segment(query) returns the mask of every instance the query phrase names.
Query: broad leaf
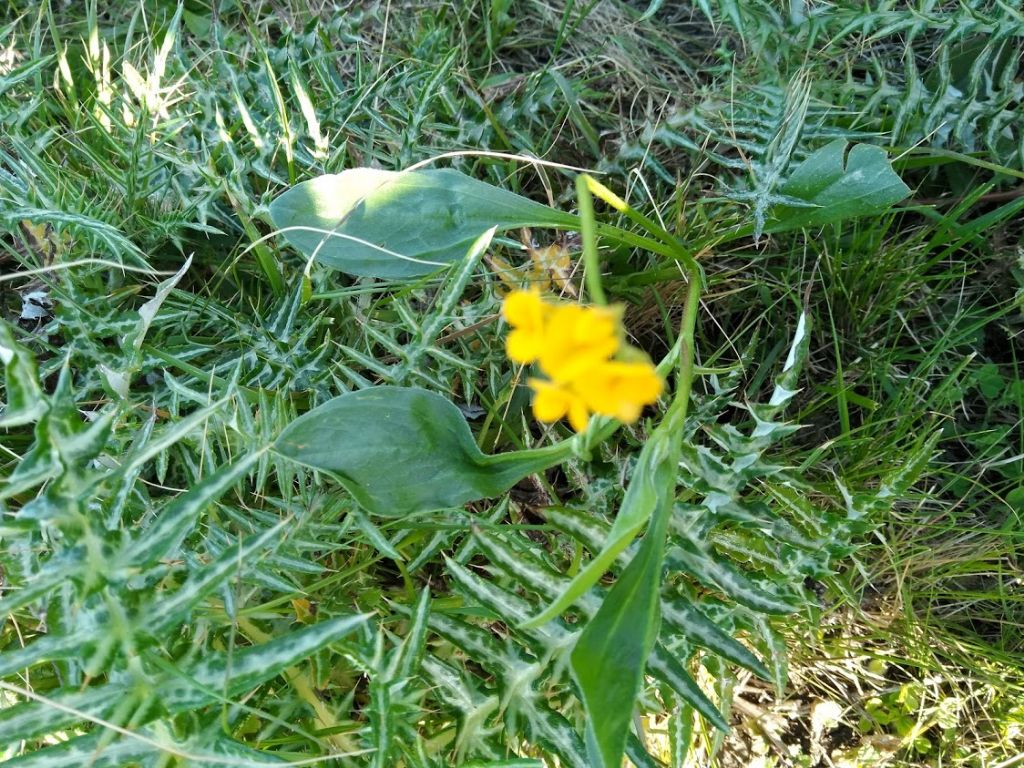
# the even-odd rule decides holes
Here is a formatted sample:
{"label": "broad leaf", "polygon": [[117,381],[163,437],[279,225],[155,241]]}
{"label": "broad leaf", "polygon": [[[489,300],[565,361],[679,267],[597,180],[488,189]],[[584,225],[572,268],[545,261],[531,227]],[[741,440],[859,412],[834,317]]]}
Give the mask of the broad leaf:
{"label": "broad leaf", "polygon": [[779,190],[784,197],[792,200],[794,205],[781,204],[772,210],[772,218],[764,228],[768,232],[777,232],[807,227],[815,227],[849,218],[880,213],[909,195],[910,190],[893,170],[883,149],[868,144],[857,144],[846,154],[847,141],[839,139],[826,145],[809,156],[795,169]]}
{"label": "broad leaf", "polygon": [[493,226],[502,231],[527,226],[576,227],[577,218],[447,168],[394,172],[358,167],[336,175],[326,175],[298,184],[281,195],[269,206],[272,221],[289,243],[305,256],[353,275],[398,279],[427,275],[462,260],[472,243]]}
{"label": "broad leaf", "polygon": [[274,444],[274,451],[305,466],[332,473],[363,507],[373,513],[390,516],[461,506],[468,501],[497,496],[526,476],[560,463],[572,452],[568,441],[540,449],[489,456],[480,451],[460,410],[443,396],[416,388],[381,386],[344,394],[316,408],[290,423]]}

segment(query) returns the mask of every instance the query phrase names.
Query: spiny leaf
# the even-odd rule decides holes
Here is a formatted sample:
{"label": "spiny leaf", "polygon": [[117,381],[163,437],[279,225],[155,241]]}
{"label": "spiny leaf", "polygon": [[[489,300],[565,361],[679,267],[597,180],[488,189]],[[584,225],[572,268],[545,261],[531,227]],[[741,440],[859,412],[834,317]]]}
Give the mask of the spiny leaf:
{"label": "spiny leaf", "polygon": [[23,648],[5,651],[0,657],[0,677],[5,677],[44,661],[54,661],[72,658],[80,654],[84,646],[94,642],[102,634],[104,629],[99,619],[107,620],[107,615],[103,613],[97,616],[99,612],[94,610],[80,612],[76,619],[76,632],[74,636],[60,635],[48,635],[38,638]]}
{"label": "spiny leaf", "polygon": [[121,768],[126,765],[138,765],[140,761],[163,753],[153,745],[139,739],[128,738],[104,744],[104,734],[100,731],[83,736],[78,736],[52,746],[46,747],[5,761],[4,765],[19,768],[63,768],[74,765],[87,765],[91,768]]}
{"label": "spiny leaf", "polygon": [[766,680],[771,680],[771,674],[761,661],[744,646],[721,629],[695,606],[680,598],[663,599],[661,606],[664,621],[680,631],[688,638],[724,658],[748,669]]}
{"label": "spiny leaf", "polygon": [[5,390],[7,401],[0,415],[0,428],[8,428],[36,421],[47,408],[39,382],[35,358],[25,347],[17,343],[9,326],[0,319],[0,361],[5,365]]}
{"label": "spiny leaf", "polygon": [[401,680],[408,678],[417,673],[424,652],[430,611],[430,592],[429,588],[424,588],[421,592],[414,611],[410,616],[410,621],[406,636],[399,649],[394,656],[392,664],[389,668],[390,677]]}
{"label": "spiny leaf", "polygon": [[[232,654],[212,654],[193,667],[166,673],[157,677],[144,689],[124,679],[82,690],[64,689],[49,693],[47,701],[31,700],[0,711],[0,743],[51,733],[89,718],[107,720],[126,698],[135,697],[139,705],[132,717],[138,722],[149,722],[162,710],[173,714],[211,704],[223,697],[230,698],[244,693],[348,634],[368,619],[369,615],[340,617],[303,628],[260,645],[244,648]],[[159,701],[160,707],[151,706]]]}
{"label": "spiny leaf", "polygon": [[176,739],[170,726],[161,722],[112,738],[108,732],[101,730],[56,744],[4,762],[22,768],[62,768],[81,765],[93,768],[122,768],[126,765],[152,767],[164,765],[170,756],[176,756],[191,768],[220,768],[226,765],[244,765],[250,768],[271,767],[287,763],[272,753],[252,749],[219,733],[212,737],[195,737],[182,742]]}
{"label": "spiny leaf", "polygon": [[92,718],[107,719],[112,711],[133,695],[131,685],[122,681],[82,690],[60,690],[48,692],[44,700],[33,700],[7,707],[0,712],[0,743],[13,743],[20,739],[31,739],[63,729],[83,720],[79,712]]}
{"label": "spiny leaf", "polygon": [[668,684],[685,701],[692,706],[709,722],[723,732],[729,732],[728,724],[720,712],[707,697],[675,656],[659,644],[654,649],[648,662],[648,669],[650,673]]}
{"label": "spiny leaf", "polygon": [[[0,614],[5,616],[39,598],[55,588],[78,575],[87,563],[85,547],[74,547],[48,559],[39,569],[32,572],[24,585],[18,585],[0,600]],[[0,662],[0,668],[5,668],[6,654]]]}
{"label": "spiny leaf", "polygon": [[275,638],[263,644],[242,649],[230,655],[218,654],[211,656],[184,673],[189,680],[164,689],[162,698],[168,709],[193,708],[209,701],[205,688],[230,697],[237,696],[274,677],[290,667],[346,636],[369,619],[370,614],[335,617]]}
{"label": "spiny leaf", "polygon": [[641,741],[632,731],[627,734],[627,740],[625,750],[626,755],[635,768],[662,768],[661,762],[657,760],[648,752],[648,748]]}
{"label": "spiny leaf", "polygon": [[523,627],[535,627],[553,619],[564,611],[600,579],[619,555],[626,549],[653,513],[658,504],[660,492],[658,481],[659,471],[666,463],[666,457],[672,454],[672,440],[663,423],[648,440],[643,447],[620,510],[600,550],[588,564],[573,580],[563,593],[542,612],[525,623]]}
{"label": "spiny leaf", "polygon": [[798,605],[780,595],[770,593],[752,582],[750,578],[722,558],[717,557],[700,544],[694,542],[677,539],[676,544],[668,553],[668,561],[672,567],[692,575],[708,587],[720,589],[731,598],[755,611],[771,614],[788,614],[797,610]]}
{"label": "spiny leaf", "polygon": [[140,630],[158,637],[160,632],[166,631],[186,613],[191,610],[241,568],[252,564],[266,546],[280,534],[288,520],[262,533],[247,538],[236,547],[228,548],[209,564],[191,575],[189,579],[170,595],[161,593],[147,606],[138,612],[140,619]]}
{"label": "spiny leaf", "polygon": [[155,523],[124,551],[123,560],[125,564],[143,565],[152,563],[176,550],[184,539],[193,529],[204,509],[241,479],[266,451],[259,450],[250,453],[231,464],[218,470],[204,479],[195,487],[175,499],[162,510]]}

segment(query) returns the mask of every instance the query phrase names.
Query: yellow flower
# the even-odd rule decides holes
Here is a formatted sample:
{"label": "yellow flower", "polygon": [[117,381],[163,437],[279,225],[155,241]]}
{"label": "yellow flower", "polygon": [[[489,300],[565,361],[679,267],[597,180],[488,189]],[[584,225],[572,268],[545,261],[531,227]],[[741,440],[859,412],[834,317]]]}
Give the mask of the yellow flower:
{"label": "yellow flower", "polygon": [[650,363],[625,362],[610,360],[601,362],[586,371],[578,380],[561,382],[532,378],[528,383],[535,393],[533,404],[534,415],[540,421],[551,423],[568,416],[570,424],[578,433],[585,430],[593,413],[612,417],[627,424],[638,420],[644,406],[655,403],[662,391],[663,383]]}
{"label": "yellow flower", "polygon": [[644,406],[655,403],[663,390],[663,382],[650,362],[624,362],[612,360],[604,363],[587,372],[583,397],[588,407],[594,412],[613,417],[623,422],[630,423],[638,419]]}
{"label": "yellow flower", "polygon": [[601,414],[626,422],[637,421],[645,405],[653,404],[662,392],[663,384],[654,367],[640,352],[623,344],[624,333],[621,322],[621,310],[547,302],[535,291],[517,291],[506,299],[503,311],[506,320],[513,329],[507,340],[507,353],[511,360],[525,364],[538,362],[541,370],[548,378],[531,378],[528,383],[534,391],[533,412],[538,420],[550,423],[567,417],[574,430],[581,432],[585,430],[592,414]]}
{"label": "yellow flower", "polygon": [[568,416],[571,426],[578,432],[584,431],[589,423],[590,412],[583,397],[570,386],[541,379],[532,378],[527,382],[534,391],[533,410],[535,417],[540,421],[552,423]]}
{"label": "yellow flower", "polygon": [[545,342],[539,356],[540,368],[553,380],[563,382],[574,380],[583,372],[614,355],[620,345],[620,313],[605,308],[585,307],[575,304],[564,304],[552,308],[545,332]]}
{"label": "yellow flower", "polygon": [[544,303],[538,291],[515,291],[506,298],[503,305],[504,318],[513,329],[506,341],[506,352],[509,358],[517,363],[528,364],[535,362],[541,354],[546,342],[545,325],[549,309]]}

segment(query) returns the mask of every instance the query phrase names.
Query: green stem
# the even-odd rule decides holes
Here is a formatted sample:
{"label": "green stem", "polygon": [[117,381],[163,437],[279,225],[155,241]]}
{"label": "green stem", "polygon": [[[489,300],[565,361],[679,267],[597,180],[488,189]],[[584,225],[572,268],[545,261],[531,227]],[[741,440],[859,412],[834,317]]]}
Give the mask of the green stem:
{"label": "green stem", "polygon": [[587,178],[583,173],[576,177],[576,184],[585,269],[585,281],[592,302],[602,306],[608,305],[601,281],[601,274],[600,263],[597,248],[597,236],[592,197],[587,182]]}
{"label": "green stem", "polygon": [[[672,359],[678,357],[677,387],[675,395],[665,417],[675,446],[681,441],[695,373],[695,335],[700,296],[703,284],[703,271],[691,253],[676,237],[608,191],[600,185],[596,185],[603,199],[660,240],[653,239],[631,233],[614,226],[597,223],[594,216],[591,186],[595,182],[583,173],[576,178],[580,227],[583,243],[586,285],[592,300],[601,305],[607,304],[600,277],[600,268],[596,243],[598,233],[610,239],[671,257],[684,267],[689,280],[678,340],[658,368],[660,375],[667,375]],[[588,455],[592,449],[610,437],[621,424],[612,418],[593,416],[590,428],[575,438],[538,449],[515,452],[518,457],[528,453],[540,465],[552,466],[567,457],[570,446],[579,455]],[[500,464],[507,460],[503,455],[489,456],[485,461]]]}
{"label": "green stem", "polygon": [[575,450],[574,438],[540,447],[497,454],[484,454],[479,461],[479,465],[488,467],[496,476],[502,476],[503,472],[518,479],[525,475],[543,471],[549,468],[560,464],[572,456]]}
{"label": "green stem", "polygon": [[595,222],[595,233],[621,244],[638,248],[672,258],[676,258],[678,252],[672,246],[665,244],[660,241],[631,232],[609,224]]}
{"label": "green stem", "polygon": [[[655,242],[659,240],[668,248],[668,255],[681,263],[687,272],[701,274],[693,251],[684,246],[681,241],[654,220],[633,208],[623,199],[588,174],[582,174],[577,179],[577,190],[584,188],[624,215],[656,238]],[[652,249],[659,253],[665,253],[661,250]]]}
{"label": "green stem", "polygon": [[672,235],[653,220],[637,211],[627,204],[622,210],[627,217],[666,243],[672,249],[674,257],[681,263],[688,273],[692,272],[699,268],[693,254]]}
{"label": "green stem", "polygon": [[680,440],[687,414],[695,368],[695,334],[701,288],[700,274],[696,267],[689,271],[689,281],[680,328],[680,341],[681,345],[675,397],[666,416],[675,440]]}

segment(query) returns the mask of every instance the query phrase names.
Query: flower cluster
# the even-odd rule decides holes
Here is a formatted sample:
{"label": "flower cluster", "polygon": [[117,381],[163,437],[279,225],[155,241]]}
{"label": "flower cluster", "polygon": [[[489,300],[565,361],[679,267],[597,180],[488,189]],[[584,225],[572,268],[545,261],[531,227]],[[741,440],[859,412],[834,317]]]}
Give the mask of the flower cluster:
{"label": "flower cluster", "polygon": [[607,415],[624,422],[636,421],[645,405],[654,403],[662,392],[663,384],[654,367],[640,352],[625,343],[620,310],[544,300],[538,291],[515,291],[504,302],[503,315],[512,330],[508,336],[506,349],[509,359],[522,364],[536,363],[547,378],[531,378],[528,383],[534,391],[533,412],[539,421],[554,422],[567,416],[572,427],[579,433],[586,429],[591,414]]}

